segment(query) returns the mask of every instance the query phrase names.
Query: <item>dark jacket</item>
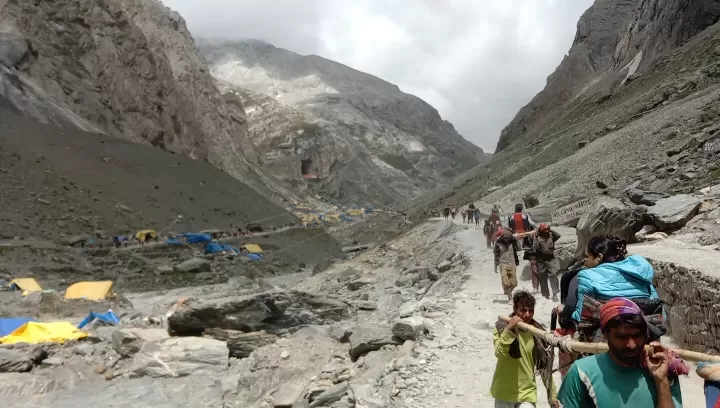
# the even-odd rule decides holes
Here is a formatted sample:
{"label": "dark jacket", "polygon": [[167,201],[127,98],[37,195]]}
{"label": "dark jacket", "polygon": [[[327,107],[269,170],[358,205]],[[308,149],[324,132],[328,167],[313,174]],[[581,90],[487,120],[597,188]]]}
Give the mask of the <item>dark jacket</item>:
{"label": "dark jacket", "polygon": [[546,261],[554,259],[555,243],[557,241],[561,238],[561,235],[551,229],[549,237],[544,237],[539,234],[533,238],[531,251],[535,256],[538,260],[542,260]]}

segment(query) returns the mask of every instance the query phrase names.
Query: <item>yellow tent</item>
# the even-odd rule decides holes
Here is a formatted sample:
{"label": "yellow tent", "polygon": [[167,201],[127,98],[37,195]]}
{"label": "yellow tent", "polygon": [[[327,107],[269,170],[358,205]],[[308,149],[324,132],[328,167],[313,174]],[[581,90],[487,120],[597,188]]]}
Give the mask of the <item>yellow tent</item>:
{"label": "yellow tent", "polygon": [[262,253],[263,251],[259,245],[255,244],[246,244],[241,248],[251,253]]}
{"label": "yellow tent", "polygon": [[143,231],[138,231],[135,236],[138,240],[143,241],[145,241],[148,235],[150,239],[153,239],[157,237],[157,235],[156,231],[152,230],[141,230]]}
{"label": "yellow tent", "polygon": [[113,283],[112,281],[86,281],[74,283],[66,290],[65,299],[76,299],[101,300],[105,299],[109,294],[110,296]]}
{"label": "yellow tent", "polygon": [[69,322],[56,322],[50,323],[28,322],[8,335],[0,338],[0,344],[4,344],[25,343],[32,344],[48,342],[63,343],[68,340],[73,340],[87,337],[88,333],[82,331]]}
{"label": "yellow tent", "polygon": [[362,210],[358,209],[352,209],[347,211],[347,214],[351,216],[359,216],[365,213]]}
{"label": "yellow tent", "polygon": [[32,278],[20,278],[10,281],[10,288],[17,288],[17,290],[22,290],[25,294],[35,292],[40,292],[43,290],[38,283]]}

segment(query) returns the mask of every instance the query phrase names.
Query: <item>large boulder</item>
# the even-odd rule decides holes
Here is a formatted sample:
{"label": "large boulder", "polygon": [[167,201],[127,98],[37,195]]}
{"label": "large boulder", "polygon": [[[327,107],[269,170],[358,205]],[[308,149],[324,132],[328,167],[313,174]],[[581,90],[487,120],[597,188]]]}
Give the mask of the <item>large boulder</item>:
{"label": "large boulder", "polygon": [[402,340],[417,340],[426,330],[423,316],[411,316],[413,317],[402,318],[396,321],[392,328],[392,335]]}
{"label": "large boulder", "polygon": [[697,214],[702,203],[702,199],[686,194],[682,194],[666,198],[660,199],[653,206],[648,208],[648,215],[654,225],[660,230],[668,230],[682,227]]}
{"label": "large boulder", "polygon": [[646,210],[644,207],[639,207],[631,208],[627,206],[620,201],[609,197],[604,197],[597,199],[580,218],[576,226],[577,244],[575,252],[575,256],[582,257],[588,242],[592,237],[608,235],[616,235],[626,239],[628,243],[633,242],[635,235],[643,226],[643,221]]}
{"label": "large boulder", "polygon": [[361,324],[353,328],[350,338],[350,356],[353,361],[359,357],[371,351],[378,350],[384,346],[395,343],[392,334],[392,330],[391,326],[384,324]]}
{"label": "large boulder", "polygon": [[67,389],[61,389],[50,392],[39,392],[32,395],[20,397],[3,397],[2,407],[13,408],[92,408],[112,406],[114,408],[171,408],[186,407],[209,408],[223,408],[223,393],[221,381],[200,377],[193,378],[159,379],[152,380],[144,378],[107,382],[97,382],[74,386]]}
{"label": "large boulder", "polygon": [[35,347],[26,352],[26,351],[19,349],[0,349],[0,373],[8,373],[12,372],[17,373],[22,373],[31,371],[34,367],[47,357],[47,353],[41,348]]}
{"label": "large boulder", "polygon": [[181,337],[179,338],[170,338],[154,342],[145,343],[134,357],[130,369],[131,376],[136,377],[148,376],[153,377],[183,377],[191,375],[209,375],[227,372],[229,361],[229,355],[227,346],[224,342],[212,339],[199,337]]}
{"label": "large boulder", "polygon": [[193,258],[179,264],[174,267],[175,272],[189,273],[190,272],[211,272],[211,264],[209,260],[202,258]]}
{"label": "large boulder", "polygon": [[352,309],[350,305],[340,300],[316,295],[300,291],[274,291],[205,303],[191,299],[178,306],[168,318],[168,330],[176,335],[200,335],[208,328],[216,328],[252,332],[264,330],[273,333],[301,325],[326,323],[340,320],[349,316]]}
{"label": "large boulder", "polygon": [[655,205],[657,201],[671,196],[667,194],[659,192],[646,191],[635,188],[629,190],[625,193],[628,197],[631,202],[638,205],[645,205],[650,206]]}
{"label": "large boulder", "polygon": [[205,331],[205,335],[214,339],[226,342],[231,357],[242,358],[246,358],[256,349],[276,342],[278,338],[276,335],[270,334],[264,331],[248,333],[244,333],[239,331],[212,328]]}

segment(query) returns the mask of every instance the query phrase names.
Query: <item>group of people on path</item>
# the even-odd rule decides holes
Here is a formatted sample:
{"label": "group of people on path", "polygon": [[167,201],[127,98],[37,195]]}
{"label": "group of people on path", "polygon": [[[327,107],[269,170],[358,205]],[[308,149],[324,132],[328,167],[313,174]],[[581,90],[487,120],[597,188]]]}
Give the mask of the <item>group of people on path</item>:
{"label": "group of people on path", "polygon": [[479,227],[481,217],[479,209],[475,207],[474,203],[470,203],[466,208],[460,209],[456,206],[452,206],[448,203],[443,209],[443,215],[445,220],[452,219],[452,220],[456,219],[457,215],[460,214],[464,223],[470,224],[474,224]]}
{"label": "group of people on path", "polygon": [[[536,224],[527,213],[523,212],[523,204],[516,204],[515,212],[508,217],[508,228],[495,224],[495,237],[494,250],[495,272],[500,274],[504,292],[510,303],[512,291],[517,287],[517,266],[519,266],[519,259],[517,253],[522,249],[524,253],[523,259],[528,260],[531,268],[533,290],[536,294],[539,290],[544,298],[557,301],[560,290],[558,276],[559,264],[555,258],[555,243],[561,238],[560,234],[550,228],[547,223]],[[495,222],[499,223],[499,217]],[[517,236],[522,237],[516,240]]]}
{"label": "group of people on path", "polygon": [[[615,236],[594,237],[587,243],[583,260],[570,267],[558,283],[559,266],[554,258],[554,245],[561,236],[544,223],[536,225],[519,204],[508,220],[508,228],[499,229],[494,248],[495,272],[500,274],[503,290],[513,308],[509,323],[498,319],[493,335],[495,355],[498,360],[491,388],[496,408],[517,408],[534,407],[537,402],[536,372],[540,376],[548,393],[547,400],[553,408],[604,408],[629,407],[679,408],[683,406],[679,378],[689,373],[689,367],[678,355],[659,342],[662,335],[666,334],[665,313],[653,282],[654,270],[646,259],[638,255],[628,255],[625,239]],[[558,391],[552,379],[554,347],[517,326],[522,323],[545,330],[534,318],[536,299],[529,291],[516,291],[519,250],[523,250],[533,272],[533,290],[540,288],[543,297],[556,300],[559,294],[561,303],[553,310],[553,320],[561,327],[550,327],[558,337],[567,336],[580,342],[607,342],[608,353],[589,355],[559,351],[559,363],[562,381]],[[699,365],[697,373],[706,379],[705,388],[708,408],[720,408],[720,364],[707,363]]]}

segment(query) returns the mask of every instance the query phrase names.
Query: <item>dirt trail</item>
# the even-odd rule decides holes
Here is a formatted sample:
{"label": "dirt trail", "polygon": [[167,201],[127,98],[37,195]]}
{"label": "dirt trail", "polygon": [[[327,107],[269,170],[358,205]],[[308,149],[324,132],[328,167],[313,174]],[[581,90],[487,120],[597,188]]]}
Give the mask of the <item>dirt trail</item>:
{"label": "dirt trail", "polygon": [[[469,272],[471,276],[461,292],[454,294],[455,309],[433,327],[435,338],[431,341],[423,341],[422,346],[431,349],[438,359],[432,362],[428,376],[420,375],[422,392],[405,400],[406,406],[419,408],[430,407],[494,407],[494,400],[489,393],[496,361],[493,350],[492,330],[499,314],[509,314],[511,310],[501,289],[499,276],[493,272],[492,251],[486,247],[481,228],[473,227],[456,234],[455,238],[471,262]],[[704,407],[702,386],[703,382],[693,371],[689,378],[681,379],[684,407]],[[553,302],[538,295],[535,316],[538,321],[548,328]],[[539,384],[539,407],[548,407],[543,386]],[[531,282],[519,281],[519,289],[531,289]],[[559,385],[559,374],[555,374],[555,381]],[[521,261],[519,272],[525,264]]]}

